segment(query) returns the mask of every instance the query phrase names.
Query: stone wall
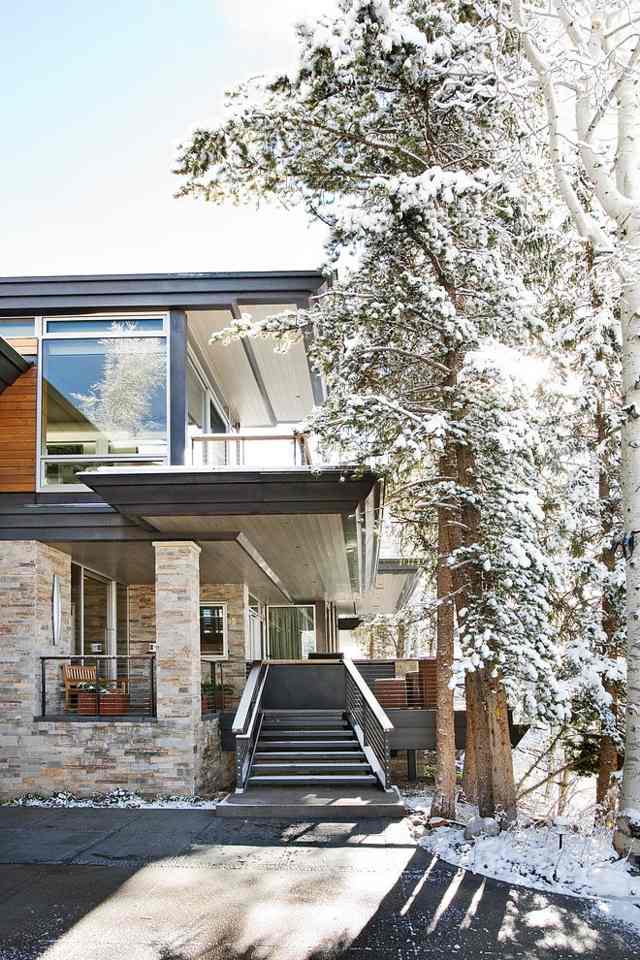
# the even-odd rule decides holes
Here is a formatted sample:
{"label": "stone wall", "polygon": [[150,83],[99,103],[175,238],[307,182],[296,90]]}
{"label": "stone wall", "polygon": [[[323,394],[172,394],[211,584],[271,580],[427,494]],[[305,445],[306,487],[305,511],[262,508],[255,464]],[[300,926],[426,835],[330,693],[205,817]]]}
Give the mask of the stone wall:
{"label": "stone wall", "polygon": [[[2,661],[0,676],[0,790],[2,795],[9,796],[21,790],[23,765],[29,755],[34,716],[40,713],[40,656],[64,656],[71,652],[70,557],[46,545],[33,541],[0,542],[0,646]],[[56,647],[53,643],[53,618],[52,595],[54,574],[59,575],[61,583],[62,621],[61,639]],[[61,668],[56,663],[47,669],[50,674],[59,678]]]}
{"label": "stone wall", "polygon": [[[158,693],[167,695],[158,719],[131,721],[37,720],[40,715],[40,655],[69,656],[72,652],[70,577],[70,556],[36,541],[0,542],[0,646],[4,668],[0,673],[0,800],[25,792],[50,793],[65,789],[84,796],[121,787],[149,795],[199,792],[207,796],[222,787],[227,766],[221,755],[218,719],[200,719],[200,674],[198,612],[199,591],[195,544],[181,544],[172,552],[162,551],[159,579],[160,638],[156,638],[155,617],[156,596],[153,584],[129,588],[131,651],[148,654],[148,643],[158,639],[165,662]],[[62,579],[62,637],[58,646],[53,647],[52,584],[54,573]],[[50,692],[61,689],[59,664],[53,664],[48,671]]]}

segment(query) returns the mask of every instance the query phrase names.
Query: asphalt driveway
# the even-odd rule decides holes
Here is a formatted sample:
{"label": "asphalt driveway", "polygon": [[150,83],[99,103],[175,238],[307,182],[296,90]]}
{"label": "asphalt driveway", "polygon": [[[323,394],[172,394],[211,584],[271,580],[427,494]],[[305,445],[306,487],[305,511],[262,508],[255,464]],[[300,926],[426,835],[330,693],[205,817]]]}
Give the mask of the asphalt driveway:
{"label": "asphalt driveway", "polygon": [[640,941],[630,930],[605,921],[593,905],[569,898],[528,891],[456,871],[412,844],[405,823],[368,820],[351,823],[280,823],[216,818],[213,811],[0,808],[0,960],[192,960],[322,960],[341,957],[350,960],[391,960],[517,958],[601,958],[605,960],[638,960]]}

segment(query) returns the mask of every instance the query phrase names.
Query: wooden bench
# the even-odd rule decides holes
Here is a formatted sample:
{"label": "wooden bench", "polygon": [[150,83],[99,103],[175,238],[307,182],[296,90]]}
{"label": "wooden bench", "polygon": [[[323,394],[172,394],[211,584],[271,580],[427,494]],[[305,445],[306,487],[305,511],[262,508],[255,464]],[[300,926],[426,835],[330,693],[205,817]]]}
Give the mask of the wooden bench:
{"label": "wooden bench", "polygon": [[[67,711],[73,707],[77,707],[77,696],[79,688],[86,684],[97,684],[97,670],[95,665],[64,664],[62,667],[64,688],[64,704]],[[127,693],[127,682],[124,678],[116,681],[101,681]]]}

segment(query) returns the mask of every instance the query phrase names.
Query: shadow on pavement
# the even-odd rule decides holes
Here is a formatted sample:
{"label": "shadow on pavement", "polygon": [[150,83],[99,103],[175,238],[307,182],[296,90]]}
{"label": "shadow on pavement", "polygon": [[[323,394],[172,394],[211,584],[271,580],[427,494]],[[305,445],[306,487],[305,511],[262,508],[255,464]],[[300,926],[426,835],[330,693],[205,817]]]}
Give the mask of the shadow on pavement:
{"label": "shadow on pavement", "polygon": [[632,932],[600,921],[582,901],[515,888],[456,870],[409,843],[405,825],[373,821],[353,823],[282,823],[217,819],[205,811],[40,811],[23,811],[24,817],[0,810],[0,855],[9,864],[0,870],[0,960],[305,960],[417,960],[435,958],[467,960],[533,958],[635,960],[640,954],[640,942]]}

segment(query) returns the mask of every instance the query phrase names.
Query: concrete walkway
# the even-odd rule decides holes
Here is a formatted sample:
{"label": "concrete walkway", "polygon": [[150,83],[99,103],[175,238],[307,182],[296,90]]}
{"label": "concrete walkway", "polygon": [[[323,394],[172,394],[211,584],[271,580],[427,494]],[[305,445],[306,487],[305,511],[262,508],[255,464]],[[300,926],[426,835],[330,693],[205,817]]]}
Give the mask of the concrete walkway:
{"label": "concrete walkway", "polygon": [[0,945],[0,960],[192,960],[329,960],[421,960],[425,958],[475,960],[528,958],[638,960],[640,941],[631,931],[604,922],[588,903],[527,891],[455,871],[412,845],[404,822],[282,823],[217,819],[212,811],[63,810],[0,808]]}

